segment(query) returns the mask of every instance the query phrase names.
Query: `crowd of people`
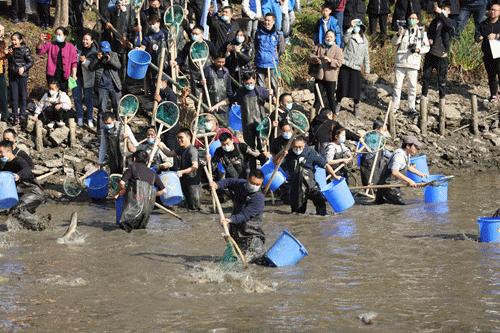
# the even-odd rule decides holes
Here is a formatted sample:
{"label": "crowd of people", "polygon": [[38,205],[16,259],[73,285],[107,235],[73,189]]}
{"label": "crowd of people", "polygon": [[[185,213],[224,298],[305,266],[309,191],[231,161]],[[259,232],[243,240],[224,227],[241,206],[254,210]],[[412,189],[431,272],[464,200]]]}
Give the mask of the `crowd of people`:
{"label": "crowd of people", "polygon": [[[304,108],[293,101],[292,94],[280,92],[279,71],[280,58],[290,43],[292,27],[301,8],[300,0],[243,0],[242,19],[237,19],[229,3],[194,1],[173,0],[173,4],[181,9],[185,17],[174,29],[165,23],[164,17],[170,4],[159,0],[146,0],[137,12],[133,2],[121,0],[99,1],[99,24],[95,31],[85,31],[79,1],[71,1],[70,20],[77,37],[74,44],[70,39],[67,27],[57,27],[53,36],[43,32],[34,53],[46,58],[47,91],[41,97],[32,111],[27,108],[27,83],[32,74],[34,52],[26,45],[22,32],[13,32],[8,38],[0,25],[0,97],[1,119],[21,130],[29,118],[43,121],[49,131],[67,125],[68,119],[75,118],[78,126],[97,127],[100,142],[98,165],[109,168],[110,174],[123,174],[118,195],[127,196],[121,227],[128,231],[146,226],[156,196],[164,194],[165,188],[158,176],[161,171],[175,170],[180,180],[186,209],[194,211],[203,210],[200,197],[204,165],[211,165],[216,182],[206,179],[222,198],[227,197],[234,202],[232,216],[220,219],[245,252],[261,253],[265,237],[261,226],[264,207],[262,187],[264,176],[258,167],[271,159],[275,165],[280,164],[287,175],[287,181],[279,190],[280,199],[295,213],[305,214],[308,200],[313,202],[318,215],[327,215],[327,203],[314,176],[317,168],[324,168],[333,180],[352,177],[346,166],[357,158],[357,142],[365,143],[353,130],[345,128],[336,120],[343,98],[354,99],[353,115],[360,116],[363,73],[370,73],[370,49],[384,44],[388,39],[389,0],[342,0],[325,2],[313,34],[315,46],[309,57],[309,72],[315,83],[317,116],[311,120],[308,133],[298,130],[290,116],[292,112],[304,112]],[[498,83],[500,79],[500,3],[496,0],[439,1],[397,0],[391,26],[396,32],[390,41],[395,47],[395,77],[392,110],[399,111],[403,84],[406,77],[408,84],[408,113],[415,113],[418,75],[422,69],[422,95],[427,96],[432,70],[437,70],[439,97],[445,98],[451,41],[460,35],[470,15],[474,17],[477,41],[481,43],[492,103],[498,99]],[[191,129],[177,125],[163,135],[153,126],[147,129],[144,143],[139,144],[130,126],[119,119],[119,100],[128,91],[131,81],[127,76],[127,53],[132,49],[146,50],[151,56],[153,64],[160,65],[162,49],[167,49],[163,72],[158,79],[151,69],[144,79],[143,94],[158,103],[168,101],[180,106],[189,92],[208,104],[207,111],[222,119],[213,138],[221,143],[212,156],[204,149]],[[33,165],[27,153],[16,148],[16,130],[7,129],[0,144],[0,170],[14,172],[22,199],[12,212],[35,230],[30,221],[36,220],[36,207],[43,202],[43,193],[32,172]],[[362,184],[386,184],[396,180],[415,187],[416,183],[406,175],[406,170],[422,177],[427,176],[409,164],[409,157],[418,153],[422,144],[415,136],[403,136],[401,148],[392,153],[383,149],[380,159],[374,152],[362,154],[360,164]],[[380,189],[376,195],[376,203],[405,204],[399,189]],[[235,104],[240,106],[242,124],[241,137],[226,127],[227,115]],[[193,45],[206,44],[210,58],[203,67],[191,57]],[[38,8],[41,27],[51,24],[45,0],[41,0]],[[14,0],[12,7],[12,22],[25,21],[20,0]],[[373,130],[382,139],[388,136],[384,120],[374,119]],[[428,28],[419,24],[423,10],[433,13],[434,17]],[[270,120],[271,133],[278,134],[263,137],[261,128],[266,119]],[[171,78],[187,78],[188,86],[181,89]],[[368,17],[368,30],[365,24],[365,13]]]}

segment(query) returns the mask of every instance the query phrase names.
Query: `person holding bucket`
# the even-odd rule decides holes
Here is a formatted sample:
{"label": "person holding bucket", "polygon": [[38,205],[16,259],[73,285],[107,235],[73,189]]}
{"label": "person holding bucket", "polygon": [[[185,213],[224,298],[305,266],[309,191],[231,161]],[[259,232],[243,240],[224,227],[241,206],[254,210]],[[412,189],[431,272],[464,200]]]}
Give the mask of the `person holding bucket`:
{"label": "person holding bucket", "polygon": [[290,152],[284,151],[274,157],[275,166],[282,153],[285,157],[282,166],[283,170],[287,173],[290,186],[290,203],[292,212],[304,214],[306,211],[308,199],[312,200],[316,208],[316,215],[321,215],[323,216],[327,214],[325,197],[324,198],[314,177],[315,167],[323,168],[335,179],[339,178],[326,160],[313,149],[306,146],[305,138],[301,136],[294,138],[292,143]]}
{"label": "person holding bucket", "polygon": [[[16,219],[23,228],[36,231],[44,230],[47,226],[47,221],[41,220],[36,214],[37,207],[45,201],[42,189],[32,172],[32,169],[26,160],[13,154],[13,145],[11,141],[5,140],[0,142],[0,171],[13,173],[16,184],[16,189],[10,189],[17,192],[19,197],[19,203],[10,210],[10,215]],[[2,191],[7,191],[8,189],[2,187]]]}
{"label": "person holding bucket", "polygon": [[[389,184],[394,181],[402,181],[412,187],[418,187],[418,185],[411,179],[406,176],[406,171],[409,171],[425,179],[428,175],[421,172],[413,166],[409,164],[410,155],[416,155],[423,145],[415,136],[404,136],[402,147],[396,150],[389,160],[380,177],[378,185]],[[406,203],[403,199],[401,190],[398,188],[386,188],[377,190],[376,199],[377,204],[389,203],[399,205],[405,205]]]}
{"label": "person holding bucket", "polygon": [[148,168],[147,164],[149,160],[149,154],[143,150],[137,150],[132,157],[132,162],[124,173],[120,182],[120,190],[114,199],[126,195],[125,201],[123,207],[119,225],[121,229],[130,232],[134,229],[145,229],[149,221],[150,215],[153,209],[156,196],[161,196],[164,192],[165,187],[157,173]]}
{"label": "person holding bucket", "polygon": [[220,224],[228,226],[230,234],[247,258],[249,262],[260,263],[264,253],[265,234],[261,226],[263,222],[263,213],[265,206],[265,198],[261,188],[264,178],[263,173],[259,170],[251,170],[247,179],[242,179],[228,178],[221,180],[216,183],[212,182],[212,187],[216,190],[228,189],[232,194],[231,198],[233,202],[233,210],[230,218],[221,217]]}

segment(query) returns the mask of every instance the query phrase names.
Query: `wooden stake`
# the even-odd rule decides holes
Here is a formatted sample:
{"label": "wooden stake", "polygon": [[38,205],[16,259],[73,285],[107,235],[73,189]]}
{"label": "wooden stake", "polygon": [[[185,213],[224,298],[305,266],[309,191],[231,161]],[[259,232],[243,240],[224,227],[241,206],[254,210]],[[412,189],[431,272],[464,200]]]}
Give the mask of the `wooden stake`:
{"label": "wooden stake", "polygon": [[324,102],[322,96],[321,91],[319,87],[318,83],[315,83],[315,88],[317,93],[321,108],[322,110],[324,107]]}
{"label": "wooden stake", "polygon": [[35,146],[36,150],[40,152],[43,151],[43,124],[41,120],[37,120],[35,126],[35,135],[36,137],[35,142]]}
{"label": "wooden stake", "polygon": [[[396,123],[394,115],[394,111],[392,107],[387,112],[389,117],[388,122],[390,133],[393,138],[395,138],[397,134],[396,127]],[[392,104],[391,102],[390,105]]]}
{"label": "wooden stake", "polygon": [[427,132],[428,114],[428,100],[426,96],[422,96],[421,98],[420,105],[420,127],[421,135],[423,136],[427,136]]}
{"label": "wooden stake", "polygon": [[76,135],[76,123],[74,118],[69,118],[68,121],[68,126],[70,131],[69,134],[69,145],[70,147],[74,147],[75,146],[77,142]]}
{"label": "wooden stake", "polygon": [[444,135],[445,133],[445,126],[446,117],[445,104],[445,100],[444,98],[439,100],[439,133],[440,135]]}
{"label": "wooden stake", "polygon": [[471,98],[471,105],[472,131],[475,136],[479,136],[479,132],[478,107],[477,97],[474,93]]}

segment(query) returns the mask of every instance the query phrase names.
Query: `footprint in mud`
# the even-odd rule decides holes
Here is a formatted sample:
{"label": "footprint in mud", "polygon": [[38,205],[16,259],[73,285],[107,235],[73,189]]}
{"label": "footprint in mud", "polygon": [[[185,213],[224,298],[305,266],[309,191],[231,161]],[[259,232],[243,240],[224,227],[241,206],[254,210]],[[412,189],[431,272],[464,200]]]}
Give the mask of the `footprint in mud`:
{"label": "footprint in mud", "polygon": [[267,285],[255,279],[249,274],[244,272],[232,271],[222,269],[218,266],[194,266],[188,274],[189,278],[196,283],[200,284],[211,283],[218,284],[229,283],[234,287],[239,286],[246,293],[263,293],[276,291],[277,283],[272,283],[272,285]]}
{"label": "footprint in mud", "polygon": [[53,275],[51,276],[46,278],[42,278],[35,281],[38,283],[54,285],[69,286],[73,287],[84,286],[88,285],[88,281],[80,277],[74,278],[69,278],[63,277],[59,275]]}

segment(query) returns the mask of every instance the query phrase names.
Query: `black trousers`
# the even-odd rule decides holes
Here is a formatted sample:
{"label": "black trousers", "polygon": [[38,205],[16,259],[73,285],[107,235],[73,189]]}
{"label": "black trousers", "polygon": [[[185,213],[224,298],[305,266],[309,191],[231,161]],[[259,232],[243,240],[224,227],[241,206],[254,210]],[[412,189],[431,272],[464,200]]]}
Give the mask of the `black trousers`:
{"label": "black trousers", "polygon": [[11,9],[11,19],[15,20],[19,20],[25,18],[26,18],[26,7],[25,0],[12,0]]}
{"label": "black trousers", "polygon": [[430,79],[433,69],[436,69],[438,76],[438,85],[439,95],[440,99],[445,97],[446,93],[446,82],[448,67],[448,57],[441,58],[429,53],[427,53],[425,57],[423,69],[422,82],[422,95],[427,96],[428,92]]}
{"label": "black trousers", "polygon": [[37,3],[37,11],[39,19],[39,22],[41,26],[49,26],[50,24],[50,4],[43,4]]}
{"label": "black trousers", "polygon": [[184,180],[185,176],[180,179],[182,191],[183,191],[186,209],[199,211],[201,207],[200,202],[200,185],[198,184],[191,184],[189,180]]}
{"label": "black trousers", "polygon": [[[306,191],[304,200],[300,206],[295,205],[292,199],[291,208],[291,212],[294,212],[302,214],[306,213],[307,205],[307,201],[312,200],[314,205],[316,209],[316,215],[326,216],[327,212],[326,207],[326,203],[325,199],[322,194],[318,188],[314,188]],[[293,187],[289,189],[293,192]]]}
{"label": "black trousers", "polygon": [[6,122],[10,115],[9,113],[8,106],[8,100],[7,93],[8,91],[6,81],[5,74],[0,74],[0,108],[1,120]]}
{"label": "black trousers", "polygon": [[[315,79],[315,84],[318,84],[321,95],[326,95],[326,100],[323,100],[324,104],[324,107],[335,111],[336,102],[335,97],[335,93],[337,85],[336,81],[331,82],[329,81]],[[318,111],[321,106],[319,97],[315,89],[315,101],[314,106]]]}
{"label": "black trousers", "polygon": [[49,107],[42,111],[43,116],[45,124],[52,122],[52,121],[57,122],[62,121],[66,122],[70,118],[74,118],[76,113],[72,110],[62,110],[64,109],[57,110],[52,106]]}
{"label": "black trousers", "polygon": [[387,23],[388,15],[386,14],[381,15],[373,14],[368,14],[369,18],[369,35],[373,34],[377,32],[377,22],[379,25],[380,29],[380,33],[383,37],[387,35]]}
{"label": "black trousers", "polygon": [[488,82],[490,90],[490,97],[493,97],[497,95],[500,81],[500,58],[494,59],[487,57],[483,57],[483,59],[488,78]]}

